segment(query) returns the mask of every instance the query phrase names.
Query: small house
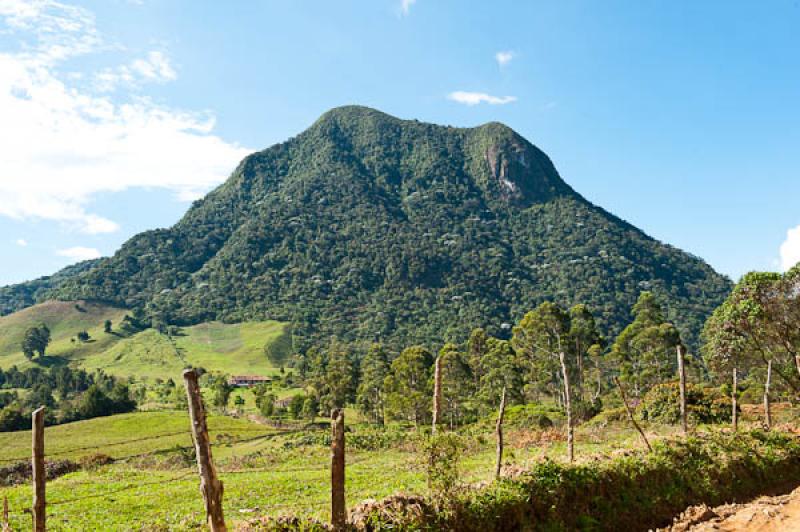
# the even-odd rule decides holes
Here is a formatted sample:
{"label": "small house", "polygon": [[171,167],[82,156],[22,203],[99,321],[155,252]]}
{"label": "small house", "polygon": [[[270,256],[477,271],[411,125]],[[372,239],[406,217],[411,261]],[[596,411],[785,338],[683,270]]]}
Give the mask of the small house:
{"label": "small house", "polygon": [[252,387],[263,383],[267,383],[271,381],[270,377],[250,375],[244,376],[231,376],[229,380],[229,384],[233,386],[240,387]]}

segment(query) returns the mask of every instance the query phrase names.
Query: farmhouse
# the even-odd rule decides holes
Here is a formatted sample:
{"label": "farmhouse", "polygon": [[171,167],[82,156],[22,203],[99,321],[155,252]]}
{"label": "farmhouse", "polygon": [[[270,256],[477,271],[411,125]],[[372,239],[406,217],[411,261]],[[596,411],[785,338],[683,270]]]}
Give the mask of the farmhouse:
{"label": "farmhouse", "polygon": [[251,387],[262,383],[266,383],[271,381],[270,377],[250,375],[248,376],[231,376],[228,382],[230,385],[238,387]]}

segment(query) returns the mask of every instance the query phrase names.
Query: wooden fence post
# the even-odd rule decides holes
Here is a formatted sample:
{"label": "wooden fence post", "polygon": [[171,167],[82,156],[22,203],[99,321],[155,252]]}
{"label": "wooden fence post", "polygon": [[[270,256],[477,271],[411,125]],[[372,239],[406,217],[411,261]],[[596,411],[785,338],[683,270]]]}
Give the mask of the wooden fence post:
{"label": "wooden fence post", "polygon": [[633,412],[628,403],[626,395],[618,377],[614,376],[614,381],[619,389],[620,395],[628,415],[629,419],[639,433],[641,437],[649,451],[652,451],[652,448],[644,432],[640,426],[636,421],[634,417]]}
{"label": "wooden fence post", "polygon": [[224,532],[228,530],[225,524],[222,502],[223,490],[223,484],[218,478],[213,462],[207,427],[206,418],[199,386],[197,372],[193,369],[187,369],[183,373],[187,393],[188,405],[199,473],[201,478],[200,489],[203,496],[206,509],[208,523],[212,532]]}
{"label": "wooden fence post", "polygon": [[734,431],[738,431],[737,395],[738,383],[738,374],[737,369],[735,366],[732,371],[732,389],[731,393],[732,403],[732,426]]}
{"label": "wooden fence post", "polygon": [[434,380],[433,403],[433,410],[432,433],[436,434],[437,426],[440,421],[441,411],[441,356],[438,356],[435,361]]}
{"label": "wooden fence post", "polygon": [[41,532],[45,531],[46,525],[46,473],[44,459],[45,450],[44,447],[44,419],[45,407],[41,407],[32,412],[32,465],[33,499],[32,513],[33,517],[33,528],[34,532]]}
{"label": "wooden fence post", "polygon": [[506,387],[503,387],[498,416],[496,424],[496,438],[497,442],[496,453],[495,480],[500,478],[502,463],[504,446],[502,425],[503,425],[506,402]]}
{"label": "wooden fence post", "polygon": [[768,431],[771,427],[771,410],[770,397],[769,397],[771,381],[772,365],[772,360],[768,360],[767,373],[765,384],[764,395],[763,402],[764,400],[764,406],[765,426]]}
{"label": "wooden fence post", "polygon": [[334,531],[338,532],[346,530],[347,520],[345,497],[345,448],[344,415],[344,409],[334,409],[331,414],[331,429],[332,433],[331,444],[331,522]]}
{"label": "wooden fence post", "polygon": [[687,407],[686,400],[687,400],[686,387],[686,375],[685,370],[683,350],[681,345],[677,345],[677,356],[679,377],[680,399],[680,412],[682,428],[684,435],[688,432]]}
{"label": "wooden fence post", "polygon": [[3,515],[2,528],[3,532],[10,531],[9,518],[9,509],[7,496],[4,496],[3,503]]}

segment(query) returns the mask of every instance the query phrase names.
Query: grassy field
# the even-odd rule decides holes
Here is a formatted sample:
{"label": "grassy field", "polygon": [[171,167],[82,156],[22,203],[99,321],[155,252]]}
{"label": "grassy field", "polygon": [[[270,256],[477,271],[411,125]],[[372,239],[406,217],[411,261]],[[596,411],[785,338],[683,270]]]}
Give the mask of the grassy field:
{"label": "grassy field", "polygon": [[[0,318],[0,367],[7,368],[13,365],[23,368],[33,365],[21,352],[20,346],[24,331],[29,327],[43,322],[51,329],[52,341],[45,358],[39,364],[45,366],[68,364],[88,370],[102,370],[109,374],[126,377],[177,379],[183,368],[189,365],[223,373],[269,375],[276,374],[278,370],[264,353],[267,345],[279,357],[288,355],[291,347],[285,324],[272,321],[235,324],[206,323],[182,329],[178,335],[171,337],[150,329],[128,337],[115,331],[126,310],[87,302],[60,302],[52,301]],[[79,331],[87,330],[92,338],[89,342],[72,341]],[[103,332],[103,323],[107,318],[113,322],[115,332],[111,334]]]}
{"label": "grassy field", "polygon": [[[174,447],[191,445],[185,412],[152,412],[100,418],[46,429],[47,452],[77,459],[99,451],[124,460],[93,471],[79,471],[48,482],[49,523],[52,530],[128,530],[193,529],[203,522],[203,508],[194,464],[172,459]],[[260,515],[275,515],[292,512],[327,518],[329,494],[329,450],[323,438],[325,431],[282,432],[246,421],[213,416],[209,419],[215,460],[225,487],[225,507],[229,522]],[[425,493],[426,482],[413,435],[404,443],[367,450],[353,446],[348,449],[347,494],[350,506],[368,498],[381,498],[400,491]],[[561,431],[551,431],[537,434],[509,429],[507,462],[521,466],[546,456],[561,460],[566,450]],[[578,430],[577,454],[583,460],[592,455],[641,446],[636,434],[623,425],[600,428],[585,427]],[[495,445],[491,433],[469,435],[470,445],[461,462],[466,483],[491,479]],[[19,514],[19,509],[30,505],[30,488],[26,485],[3,489],[11,504],[13,525],[21,528],[29,522],[30,516]],[[0,461],[26,455],[31,435],[22,432],[0,435]],[[650,428],[651,435],[671,433],[673,428]],[[353,434],[374,430],[355,425]],[[154,452],[154,460],[141,457]]]}

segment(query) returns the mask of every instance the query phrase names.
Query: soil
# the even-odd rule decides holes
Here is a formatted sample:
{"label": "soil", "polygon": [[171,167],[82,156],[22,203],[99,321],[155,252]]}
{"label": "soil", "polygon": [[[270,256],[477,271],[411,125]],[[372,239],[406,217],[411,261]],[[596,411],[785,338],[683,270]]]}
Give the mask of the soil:
{"label": "soil", "polygon": [[746,503],[725,505],[713,508],[703,505],[691,507],[677,517],[672,527],[659,529],[659,532],[737,532],[741,531],[754,532],[777,532],[800,531],[800,487],[790,493],[777,496],[765,496]]}

